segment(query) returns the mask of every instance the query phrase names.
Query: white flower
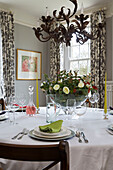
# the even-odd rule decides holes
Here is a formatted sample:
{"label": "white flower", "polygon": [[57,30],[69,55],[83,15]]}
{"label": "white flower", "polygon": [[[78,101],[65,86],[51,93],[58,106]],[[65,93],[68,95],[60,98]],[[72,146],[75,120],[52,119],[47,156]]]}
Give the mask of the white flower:
{"label": "white flower", "polygon": [[91,85],[87,83],[86,86],[87,88],[91,87]]}
{"label": "white flower", "polygon": [[58,89],[59,91],[60,86],[61,85],[58,84],[54,85],[53,89],[57,91]]}
{"label": "white flower", "polygon": [[69,88],[65,86],[64,88],[63,86],[63,91],[65,94],[69,94],[69,90],[70,92]]}
{"label": "white flower", "polygon": [[59,82],[57,83],[62,83],[62,79],[61,79],[57,81]]}
{"label": "white flower", "polygon": [[43,86],[43,83],[41,83],[41,86]]}
{"label": "white flower", "polygon": [[78,87],[83,88],[84,86],[84,84],[82,80],[81,79],[78,85]]}

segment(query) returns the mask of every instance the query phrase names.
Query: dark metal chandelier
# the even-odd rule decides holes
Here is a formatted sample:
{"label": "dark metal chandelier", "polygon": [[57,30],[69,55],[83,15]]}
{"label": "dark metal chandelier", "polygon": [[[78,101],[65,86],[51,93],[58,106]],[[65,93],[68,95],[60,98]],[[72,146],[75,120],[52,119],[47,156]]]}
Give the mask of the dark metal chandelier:
{"label": "dark metal chandelier", "polygon": [[[41,26],[36,28],[32,27],[35,32],[36,37],[42,42],[46,42],[50,40],[50,39],[54,39],[55,42],[60,43],[64,43],[67,45],[65,46],[70,46],[70,42],[73,35],[74,33],[76,36],[76,41],[80,43],[80,44],[84,44],[88,39],[94,39],[98,37],[100,28],[99,30],[98,28],[94,36],[86,31],[87,26],[89,23],[90,22],[86,20],[89,18],[89,15],[84,16],[84,15],[82,12],[79,16],[75,15],[75,14],[77,10],[77,1],[75,0],[68,0],[71,1],[74,5],[75,6],[73,11],[71,14],[71,10],[69,8],[67,9],[68,11],[66,14],[64,11],[65,6],[61,7],[61,9],[58,15],[56,14],[58,10],[54,10],[53,13],[53,17],[49,16],[42,16],[40,20],[42,21],[42,24],[40,25]],[[69,19],[73,17],[73,16],[76,17],[71,20]],[[64,22],[67,24],[63,25],[63,23]]]}

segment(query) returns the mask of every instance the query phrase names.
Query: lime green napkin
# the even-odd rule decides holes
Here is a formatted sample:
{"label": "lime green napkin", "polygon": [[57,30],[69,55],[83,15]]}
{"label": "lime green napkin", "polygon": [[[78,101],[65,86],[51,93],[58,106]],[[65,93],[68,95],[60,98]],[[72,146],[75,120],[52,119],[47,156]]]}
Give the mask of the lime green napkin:
{"label": "lime green napkin", "polygon": [[62,126],[63,120],[60,120],[56,121],[50,124],[42,126],[39,126],[40,131],[41,131],[49,133],[55,133],[59,132]]}

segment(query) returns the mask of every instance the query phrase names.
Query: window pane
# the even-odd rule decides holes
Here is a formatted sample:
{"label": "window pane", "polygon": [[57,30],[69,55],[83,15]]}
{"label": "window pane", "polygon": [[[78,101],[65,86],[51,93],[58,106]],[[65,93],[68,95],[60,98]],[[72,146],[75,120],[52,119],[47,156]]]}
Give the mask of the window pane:
{"label": "window pane", "polygon": [[76,36],[77,35],[73,34],[73,38],[71,40],[71,46],[75,45],[79,45],[78,44],[76,41]]}
{"label": "window pane", "polygon": [[70,70],[74,71],[78,71],[78,61],[73,61],[71,62],[70,60]]}
{"label": "window pane", "polygon": [[87,60],[83,61],[79,61],[79,74],[82,75],[87,74]]}
{"label": "window pane", "polygon": [[88,62],[87,69],[87,73],[88,75],[91,71],[91,61],[90,60],[86,61]]}
{"label": "window pane", "polygon": [[88,51],[89,53],[88,48],[88,44],[84,44],[86,45],[81,45],[80,48],[80,58],[89,58],[89,54]]}
{"label": "window pane", "polygon": [[71,59],[75,59],[79,58],[79,46],[77,45],[78,46],[71,47]]}

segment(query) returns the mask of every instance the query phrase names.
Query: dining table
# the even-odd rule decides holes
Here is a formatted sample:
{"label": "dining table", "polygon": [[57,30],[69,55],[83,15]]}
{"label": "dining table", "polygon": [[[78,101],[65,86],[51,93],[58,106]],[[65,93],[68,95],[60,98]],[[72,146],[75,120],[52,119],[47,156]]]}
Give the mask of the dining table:
{"label": "dining table", "polygon": [[[113,134],[112,129],[108,128],[113,126],[113,115],[109,113],[109,109],[108,112],[108,119],[104,119],[104,109],[100,109],[90,108],[87,107],[86,113],[84,115],[79,118],[77,117],[76,113],[72,116],[66,116],[62,109],[57,117],[57,120],[63,120],[63,122],[62,126],[72,130],[74,133],[73,137],[66,139],[68,141],[69,145],[70,170],[112,170],[113,168]],[[7,114],[6,116],[6,120],[2,121],[1,119],[0,122],[0,142],[15,144],[34,145],[47,145],[59,143],[59,140],[52,141],[46,140],[41,140],[37,138],[33,138],[28,132],[28,134],[23,136],[19,141],[16,137],[16,140],[11,138],[20,132],[25,128],[29,130],[29,132],[38,127],[41,125],[46,125],[46,107],[40,107],[38,113],[33,116],[28,116],[25,111],[24,113],[20,112],[15,112],[15,124],[11,123],[9,120]],[[0,158],[0,167],[4,170],[42,170],[45,165],[47,165],[47,162],[27,162],[11,160]],[[76,135],[77,131],[78,133],[79,126],[83,126],[82,127],[81,131],[85,134],[85,136],[88,141],[89,142],[85,142],[82,136],[80,136],[82,142],[79,142],[79,138]],[[52,169],[57,170],[58,170],[59,166],[59,165]]]}

